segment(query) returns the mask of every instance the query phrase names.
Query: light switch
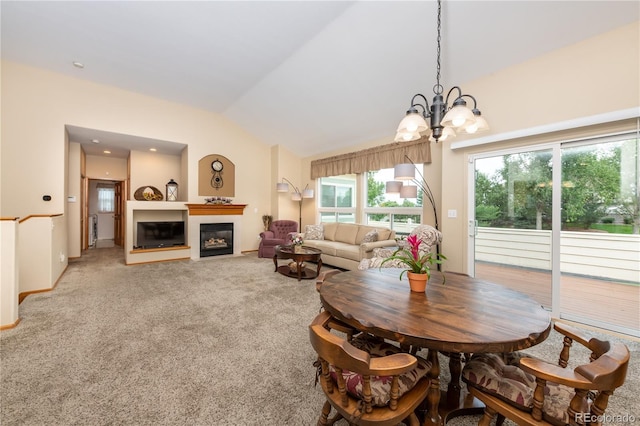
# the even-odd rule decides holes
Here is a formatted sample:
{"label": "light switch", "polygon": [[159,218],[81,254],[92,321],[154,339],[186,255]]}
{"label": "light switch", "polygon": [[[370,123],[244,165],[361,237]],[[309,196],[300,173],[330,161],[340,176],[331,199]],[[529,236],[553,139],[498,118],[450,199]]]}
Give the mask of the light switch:
{"label": "light switch", "polygon": [[451,218],[456,218],[457,216],[457,210],[455,209],[452,209],[448,210],[448,217]]}

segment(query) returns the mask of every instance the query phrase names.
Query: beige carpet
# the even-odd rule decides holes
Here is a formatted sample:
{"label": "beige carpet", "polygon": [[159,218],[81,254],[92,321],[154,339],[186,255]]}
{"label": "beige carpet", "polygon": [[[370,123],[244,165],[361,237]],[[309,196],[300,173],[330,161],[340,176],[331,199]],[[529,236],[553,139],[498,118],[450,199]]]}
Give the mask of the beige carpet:
{"label": "beige carpet", "polygon": [[[73,260],[54,291],[31,295],[20,305],[21,322],[16,328],[0,332],[0,425],[315,425],[323,400],[322,391],[314,386],[314,353],[308,342],[307,325],[319,310],[320,305],[313,281],[298,281],[273,272],[271,259],[258,259],[255,254],[238,257],[124,266],[121,248],[88,250],[81,259]],[[638,366],[639,344],[628,342],[634,353],[627,383],[612,399],[609,414],[632,413],[640,419]],[[555,335],[531,351],[542,357],[553,346],[552,359],[556,359],[560,340]],[[477,417],[468,416],[455,419],[448,424],[469,426],[477,423]]]}

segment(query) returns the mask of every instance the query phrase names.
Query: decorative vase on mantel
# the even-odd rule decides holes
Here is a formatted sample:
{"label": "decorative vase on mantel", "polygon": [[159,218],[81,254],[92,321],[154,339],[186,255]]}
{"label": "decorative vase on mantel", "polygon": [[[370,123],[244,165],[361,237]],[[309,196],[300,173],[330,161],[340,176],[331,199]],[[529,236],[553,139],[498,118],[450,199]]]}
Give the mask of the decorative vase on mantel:
{"label": "decorative vase on mantel", "polygon": [[429,278],[428,274],[424,273],[424,274],[407,271],[407,276],[409,281],[411,292],[418,292],[425,293],[427,283]]}

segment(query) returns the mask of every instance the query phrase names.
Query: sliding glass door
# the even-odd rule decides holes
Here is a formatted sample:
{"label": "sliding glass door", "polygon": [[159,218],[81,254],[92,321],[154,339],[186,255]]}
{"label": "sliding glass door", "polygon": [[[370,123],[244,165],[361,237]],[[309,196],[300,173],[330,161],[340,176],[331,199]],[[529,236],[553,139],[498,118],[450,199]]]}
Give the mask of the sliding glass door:
{"label": "sliding glass door", "polygon": [[560,244],[561,281],[560,286],[560,312],[563,318],[594,325],[636,336],[640,336],[640,284],[639,185],[639,143],[637,137],[623,137],[619,136],[576,144],[566,144],[562,146],[562,229]]}
{"label": "sliding glass door", "polygon": [[473,261],[469,272],[477,277],[502,284],[527,294],[552,311],[554,316],[640,337],[640,154],[640,144],[636,135],[627,134],[574,142],[560,142],[539,147],[472,156],[473,190],[469,226]]}
{"label": "sliding glass door", "polygon": [[540,150],[505,154],[475,159],[475,178],[474,213],[475,219],[470,225],[475,250],[474,265],[476,277],[508,286],[529,295],[545,307],[551,308],[552,234],[551,210],[552,206],[552,150]]}

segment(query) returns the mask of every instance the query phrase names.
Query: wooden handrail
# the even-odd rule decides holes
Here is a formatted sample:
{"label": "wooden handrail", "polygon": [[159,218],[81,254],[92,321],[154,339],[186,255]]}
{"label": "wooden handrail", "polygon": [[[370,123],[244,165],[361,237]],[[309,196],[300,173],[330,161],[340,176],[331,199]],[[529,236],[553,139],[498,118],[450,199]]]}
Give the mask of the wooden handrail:
{"label": "wooden handrail", "polygon": [[19,217],[0,217],[0,221],[15,221],[19,219]]}
{"label": "wooden handrail", "polygon": [[49,218],[61,216],[64,214],[60,213],[58,214],[39,214],[29,215],[24,218],[19,220],[19,223],[22,223],[32,218]]}

